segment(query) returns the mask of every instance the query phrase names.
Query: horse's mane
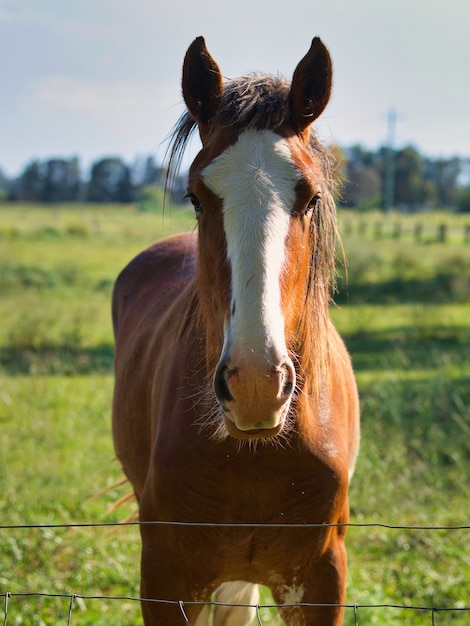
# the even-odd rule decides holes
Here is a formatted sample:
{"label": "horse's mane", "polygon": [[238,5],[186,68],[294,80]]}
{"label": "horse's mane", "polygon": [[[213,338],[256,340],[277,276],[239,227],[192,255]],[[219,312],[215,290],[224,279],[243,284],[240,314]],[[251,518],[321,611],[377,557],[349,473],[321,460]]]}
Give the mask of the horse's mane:
{"label": "horse's mane", "polygon": [[[324,379],[323,366],[327,364],[328,347],[323,340],[329,336],[327,327],[329,320],[328,308],[335,285],[335,253],[338,240],[334,195],[335,187],[335,158],[333,153],[322,144],[312,128],[308,148],[321,167],[324,181],[319,181],[321,188],[321,200],[311,221],[311,263],[304,310],[301,316],[303,327],[298,329],[301,339],[297,348],[298,356],[304,367],[315,371],[316,381]],[[276,130],[290,123],[289,99],[290,83],[281,77],[267,74],[252,74],[245,77],[228,80],[224,83],[223,95],[216,114],[209,124],[208,134],[223,129],[235,136],[244,130]],[[197,127],[197,123],[187,110],[180,118],[169,135],[169,147],[167,153],[167,184],[170,188],[173,181],[177,178],[184,153]]]}

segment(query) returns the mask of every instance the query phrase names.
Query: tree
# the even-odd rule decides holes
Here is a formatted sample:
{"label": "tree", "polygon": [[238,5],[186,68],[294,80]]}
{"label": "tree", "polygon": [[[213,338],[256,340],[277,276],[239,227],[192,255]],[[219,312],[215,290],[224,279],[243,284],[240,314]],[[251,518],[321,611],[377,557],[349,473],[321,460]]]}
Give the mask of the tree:
{"label": "tree", "polygon": [[149,186],[156,186],[163,187],[165,179],[165,169],[156,163],[153,155],[147,156],[138,156],[133,163],[131,167],[131,173],[133,183],[138,189]]}
{"label": "tree", "polygon": [[80,200],[82,187],[80,169],[78,158],[74,157],[70,159],[54,158],[42,162],[35,160],[29,163],[11,186],[10,198],[30,202],[43,202],[47,203],[58,202],[71,202]]}
{"label": "tree", "polygon": [[367,166],[359,169],[349,169],[347,180],[344,187],[343,198],[344,203],[348,206],[357,206],[367,200],[374,198],[380,200],[382,188],[382,180],[380,175],[376,168],[371,166]]}
{"label": "tree", "polygon": [[90,179],[88,185],[86,197],[88,201],[104,203],[109,202],[132,202],[135,198],[135,188],[133,184],[130,169],[119,157],[107,157],[95,162],[92,166]]}
{"label": "tree", "polygon": [[60,202],[71,202],[78,201],[81,196],[81,182],[79,161],[76,157],[69,160],[57,158],[50,159],[41,166],[42,176],[42,185],[40,195],[40,200],[47,203]]}
{"label": "tree", "polygon": [[426,204],[434,202],[436,197],[436,186],[435,182],[424,178],[424,160],[414,147],[408,146],[395,153],[395,204],[403,207],[407,209],[416,210]]}
{"label": "tree", "polygon": [[458,211],[462,213],[470,213],[470,188],[465,188],[458,191],[456,201]]}
{"label": "tree", "polygon": [[458,184],[458,180],[462,170],[462,165],[459,158],[456,157],[448,159],[439,159],[435,160],[429,159],[425,159],[425,167],[426,171],[425,175],[426,179],[434,182],[436,186],[436,202],[438,207],[455,207],[457,198]]}
{"label": "tree", "polygon": [[131,168],[124,164],[117,186],[117,201],[121,203],[128,203],[133,202],[136,198],[136,191],[132,181]]}
{"label": "tree", "polygon": [[38,202],[40,198],[42,186],[41,169],[39,160],[34,160],[27,165],[17,181],[15,196],[20,200],[28,202]]}
{"label": "tree", "polygon": [[4,173],[2,169],[0,167],[0,202],[5,200],[8,198],[10,186],[10,182],[6,175]]}
{"label": "tree", "polygon": [[355,145],[344,152],[343,163],[343,176],[345,180],[341,201],[346,206],[355,207],[362,204],[366,201],[373,199],[380,203],[382,188],[382,176],[380,160],[377,154],[359,145]]}

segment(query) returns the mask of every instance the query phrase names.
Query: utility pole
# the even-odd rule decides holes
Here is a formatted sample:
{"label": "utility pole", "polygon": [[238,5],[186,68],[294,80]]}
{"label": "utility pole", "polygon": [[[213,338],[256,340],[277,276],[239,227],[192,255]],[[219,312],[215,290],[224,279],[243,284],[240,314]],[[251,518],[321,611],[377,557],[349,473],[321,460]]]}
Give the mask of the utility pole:
{"label": "utility pole", "polygon": [[387,141],[385,167],[384,194],[384,210],[386,214],[389,214],[393,208],[395,195],[395,157],[394,153],[395,133],[397,118],[397,113],[392,107],[387,114]]}

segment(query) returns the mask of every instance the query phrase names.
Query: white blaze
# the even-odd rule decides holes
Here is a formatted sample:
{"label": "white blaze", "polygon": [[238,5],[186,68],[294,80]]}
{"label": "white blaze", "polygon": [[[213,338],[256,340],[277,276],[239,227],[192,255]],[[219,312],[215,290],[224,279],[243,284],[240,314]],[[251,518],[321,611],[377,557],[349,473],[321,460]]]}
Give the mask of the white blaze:
{"label": "white blaze", "polygon": [[274,349],[278,354],[285,355],[284,322],[281,311],[280,277],[285,257],[285,240],[288,232],[290,215],[295,199],[295,187],[300,176],[293,162],[287,141],[271,131],[258,131],[250,130],[243,133],[235,144],[224,151],[203,171],[204,183],[223,200],[223,214],[228,256],[232,272],[232,305],[233,313],[225,342],[230,346],[232,341],[263,355]]}

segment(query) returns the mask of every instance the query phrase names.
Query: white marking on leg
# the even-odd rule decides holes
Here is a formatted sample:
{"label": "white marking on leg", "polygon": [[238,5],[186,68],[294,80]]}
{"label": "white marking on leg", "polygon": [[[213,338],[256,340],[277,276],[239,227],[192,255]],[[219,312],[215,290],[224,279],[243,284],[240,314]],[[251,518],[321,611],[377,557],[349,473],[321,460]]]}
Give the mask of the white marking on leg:
{"label": "white marking on leg", "polygon": [[214,612],[214,626],[248,626],[256,616],[256,606],[259,602],[259,593],[258,586],[250,583],[239,581],[223,583],[216,592],[216,602],[229,605],[247,605],[245,606],[228,606],[216,605]]}
{"label": "white marking on leg", "polygon": [[299,604],[302,600],[304,593],[304,585],[293,585],[291,586],[285,586],[281,592],[283,604],[294,605]]}
{"label": "white marking on leg", "polygon": [[281,598],[283,604],[292,606],[292,610],[289,613],[289,623],[293,626],[304,626],[306,622],[305,617],[305,613],[299,608],[295,608],[298,604],[302,602],[304,595],[304,585],[295,585],[295,578],[292,585],[286,585],[280,588],[279,591]]}

